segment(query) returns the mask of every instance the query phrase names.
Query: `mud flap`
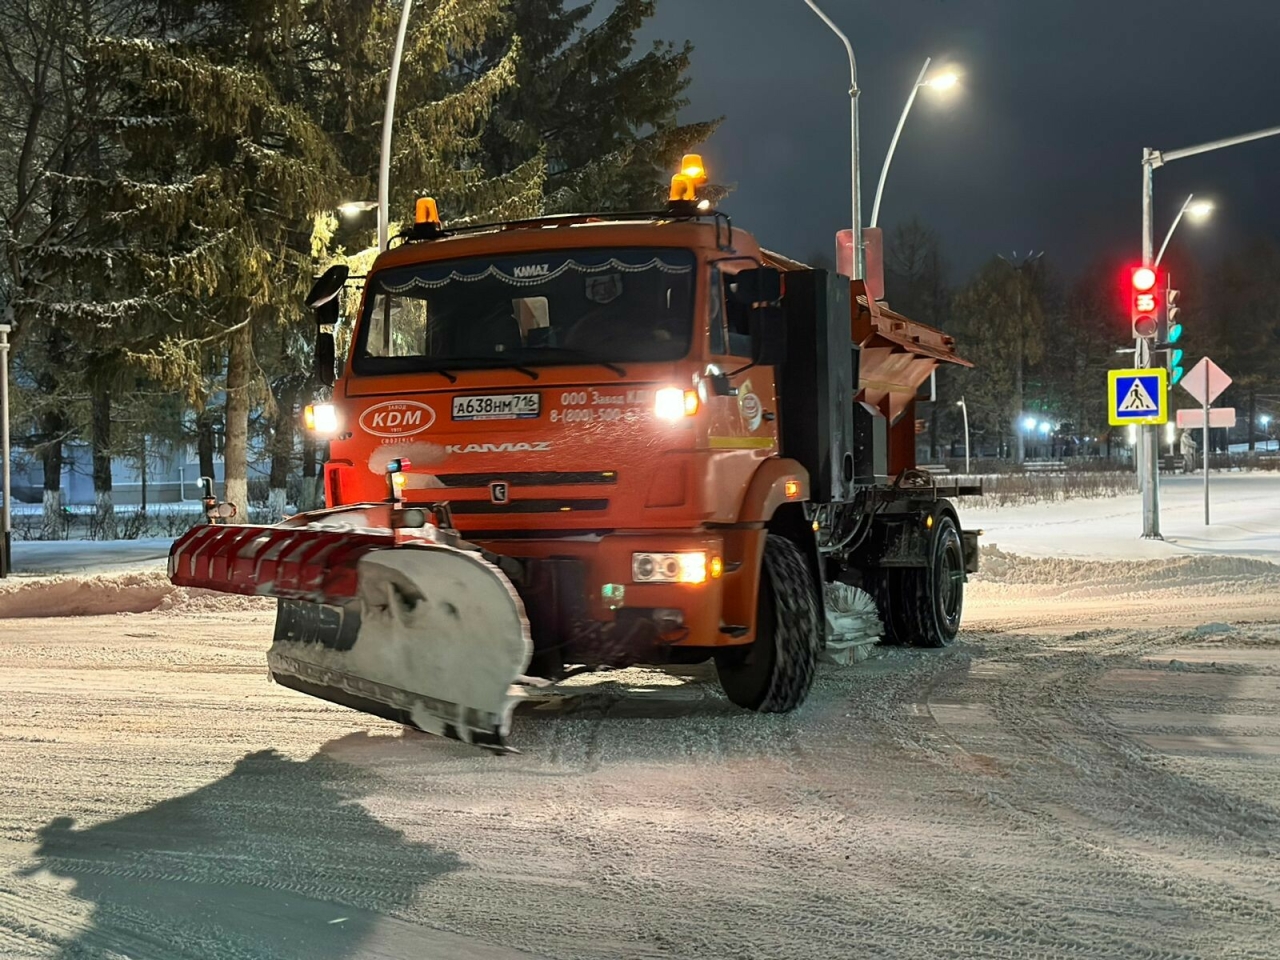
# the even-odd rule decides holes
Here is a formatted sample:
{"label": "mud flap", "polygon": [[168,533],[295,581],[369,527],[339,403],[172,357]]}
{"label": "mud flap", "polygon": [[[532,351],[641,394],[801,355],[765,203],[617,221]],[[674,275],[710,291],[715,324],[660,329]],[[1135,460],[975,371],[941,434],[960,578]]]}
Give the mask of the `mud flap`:
{"label": "mud flap", "polygon": [[275,637],[267,659],[273,680],[313,696],[402,723],[426,732],[493,749],[504,749],[514,707],[522,695],[515,682],[526,671],[533,651],[523,605],[505,574],[475,553],[443,546],[372,550],[357,561],[357,598],[340,606],[288,599],[280,600]]}

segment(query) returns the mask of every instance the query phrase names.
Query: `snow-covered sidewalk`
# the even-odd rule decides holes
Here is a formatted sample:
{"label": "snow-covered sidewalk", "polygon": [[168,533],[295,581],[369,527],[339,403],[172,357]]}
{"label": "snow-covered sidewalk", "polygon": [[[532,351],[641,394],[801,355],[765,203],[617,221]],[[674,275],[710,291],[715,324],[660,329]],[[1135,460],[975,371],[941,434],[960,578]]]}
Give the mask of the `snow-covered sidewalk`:
{"label": "snow-covered sidewalk", "polygon": [[1141,540],[1141,497],[1137,493],[1101,499],[1086,499],[977,509],[958,504],[964,527],[984,529],[983,546],[996,546],[1003,552],[1032,557],[1069,557],[1103,559],[1161,559],[1183,555],[1211,555],[1241,557],[1280,562],[1280,473],[1211,474],[1211,525],[1204,526],[1202,478],[1195,476],[1163,477],[1160,484],[1162,541]]}
{"label": "snow-covered sidewalk", "polygon": [[63,541],[19,541],[13,543],[13,566],[15,574],[96,573],[116,573],[136,570],[159,569],[165,566],[172,539],[167,538],[106,541],[67,540]]}

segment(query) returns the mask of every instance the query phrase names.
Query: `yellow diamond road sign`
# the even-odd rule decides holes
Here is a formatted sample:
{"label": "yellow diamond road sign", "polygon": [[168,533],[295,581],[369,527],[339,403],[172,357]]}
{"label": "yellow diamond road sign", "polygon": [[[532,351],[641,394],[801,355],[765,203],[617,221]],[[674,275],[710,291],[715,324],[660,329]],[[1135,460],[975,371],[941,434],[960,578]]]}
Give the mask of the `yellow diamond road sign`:
{"label": "yellow diamond road sign", "polygon": [[1109,421],[1111,425],[1158,425],[1166,423],[1168,418],[1168,401],[1167,370],[1163,368],[1113,370],[1108,372],[1108,395]]}

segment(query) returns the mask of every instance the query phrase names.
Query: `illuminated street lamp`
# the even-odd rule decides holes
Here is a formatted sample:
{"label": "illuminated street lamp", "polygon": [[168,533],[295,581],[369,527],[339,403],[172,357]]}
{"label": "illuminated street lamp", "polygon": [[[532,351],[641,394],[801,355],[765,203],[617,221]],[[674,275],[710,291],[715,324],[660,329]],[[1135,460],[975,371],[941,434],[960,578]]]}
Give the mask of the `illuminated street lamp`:
{"label": "illuminated street lamp", "polygon": [[1023,426],[1028,432],[1032,431],[1036,428],[1037,422],[1036,418],[1032,417],[1026,417],[1023,422]]}
{"label": "illuminated street lamp", "polygon": [[1202,200],[1193,202],[1194,194],[1187,197],[1170,227],[1155,259],[1153,266],[1158,266],[1174,232],[1184,215],[1189,215],[1194,221],[1203,222],[1214,210],[1213,202]]}
{"label": "illuminated street lamp", "polygon": [[374,200],[372,201],[352,201],[341,204],[338,208],[343,217],[350,218],[354,218],[363,212],[378,209],[378,201]]}
{"label": "illuminated street lamp", "polygon": [[922,87],[928,87],[938,91],[945,91],[954,88],[959,82],[959,75],[953,70],[948,69],[926,80],[926,76],[932,58],[927,58],[907,100],[892,138],[883,164],[874,200],[869,226],[873,228],[877,226],[882,197],[887,175],[899,138],[917,94]]}

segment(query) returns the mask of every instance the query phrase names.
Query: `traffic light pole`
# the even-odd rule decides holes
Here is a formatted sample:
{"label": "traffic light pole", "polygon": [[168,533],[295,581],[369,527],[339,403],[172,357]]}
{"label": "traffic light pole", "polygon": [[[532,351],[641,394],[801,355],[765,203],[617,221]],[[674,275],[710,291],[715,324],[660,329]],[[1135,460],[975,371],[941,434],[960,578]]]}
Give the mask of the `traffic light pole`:
{"label": "traffic light pole", "polygon": [[[1138,478],[1142,497],[1142,538],[1147,539],[1161,539],[1159,507],[1159,447],[1158,426],[1140,427],[1137,455]],[[1154,159],[1159,154],[1147,148],[1143,154],[1142,214],[1143,220],[1142,261],[1144,266],[1152,267],[1154,240],[1153,207],[1153,185]],[[1135,343],[1136,367],[1149,368],[1152,359],[1149,340],[1137,336]]]}
{"label": "traffic light pole", "polygon": [[[1142,261],[1145,266],[1153,266],[1154,241],[1153,230],[1153,171],[1168,162],[1269,137],[1280,135],[1280,126],[1278,126],[1171,151],[1161,151],[1143,147],[1142,165],[1143,171],[1142,194]],[[1143,497],[1143,538],[1161,539],[1159,511],[1159,460],[1158,427],[1143,427],[1139,433],[1138,474]],[[1145,338],[1136,338],[1136,367],[1147,368],[1151,361],[1150,345]],[[1206,423],[1206,441],[1208,436],[1208,428]]]}

